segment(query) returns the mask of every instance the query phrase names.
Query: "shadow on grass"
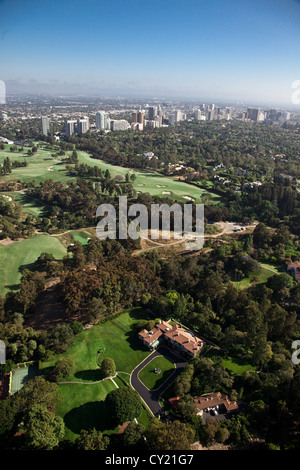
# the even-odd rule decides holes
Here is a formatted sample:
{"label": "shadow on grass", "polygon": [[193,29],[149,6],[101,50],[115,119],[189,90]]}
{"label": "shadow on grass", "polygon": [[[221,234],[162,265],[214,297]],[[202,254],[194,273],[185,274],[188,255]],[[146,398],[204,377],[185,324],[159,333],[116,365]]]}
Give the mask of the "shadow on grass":
{"label": "shadow on grass", "polygon": [[11,291],[16,291],[20,289],[20,284],[14,284],[10,285],[5,285],[5,288],[10,290]]}
{"label": "shadow on grass", "polygon": [[[138,338],[139,329],[136,324],[133,324],[130,330],[125,334],[126,338],[126,340],[130,345],[130,347],[134,350],[148,350],[141,342]],[[132,319],[137,321],[142,320],[148,320],[149,318],[149,313],[147,313],[145,309],[139,307],[130,311],[129,315]]]}
{"label": "shadow on grass", "polygon": [[98,431],[102,431],[101,432],[112,429],[113,424],[112,423],[110,414],[106,405],[104,401],[99,401],[95,402],[89,402],[71,410],[64,416],[64,420],[66,427],[76,434],[79,434],[81,430],[88,430],[94,428]]}
{"label": "shadow on grass", "polygon": [[101,373],[100,369],[94,369],[90,370],[85,370],[77,372],[73,375],[77,378],[88,381],[98,381],[104,378]]}

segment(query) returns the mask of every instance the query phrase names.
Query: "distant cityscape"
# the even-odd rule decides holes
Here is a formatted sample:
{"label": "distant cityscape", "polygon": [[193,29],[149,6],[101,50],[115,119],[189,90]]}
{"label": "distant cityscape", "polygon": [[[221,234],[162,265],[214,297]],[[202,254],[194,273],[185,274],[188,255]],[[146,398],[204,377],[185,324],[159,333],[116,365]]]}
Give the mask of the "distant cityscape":
{"label": "distant cityscape", "polygon": [[[234,118],[242,121],[263,122],[270,124],[282,125],[291,119],[291,111],[274,109],[264,110],[260,108],[248,108],[245,111],[239,112],[233,107],[227,107],[223,108],[212,104],[201,104],[198,108],[188,111],[180,109],[176,109],[171,112],[163,110],[162,105],[152,106],[145,105],[145,107],[133,112],[127,119],[122,119],[112,118],[109,112],[102,110],[97,111],[92,122],[89,116],[81,116],[76,119],[65,119],[65,135],[69,137],[74,134],[81,134],[89,131],[121,131],[132,130],[141,131],[147,128],[159,128],[167,126],[173,126],[178,123],[186,120],[204,121],[223,120],[227,121]],[[44,135],[50,134],[50,125],[51,119],[47,116],[41,116],[41,128]]]}
{"label": "distant cityscape", "polygon": [[11,97],[7,103],[2,105],[0,111],[0,122],[6,127],[19,120],[40,120],[40,130],[43,135],[51,135],[58,139],[63,135],[67,137],[83,134],[87,132],[136,131],[174,126],[183,122],[203,122],[239,120],[245,122],[270,124],[280,126],[286,123],[292,125],[300,122],[300,113],[291,109],[278,108],[250,107],[244,104],[234,104],[222,105],[211,103],[186,102],[154,99],[154,103],[149,104],[141,99],[108,98],[104,99],[78,97],[74,98],[66,97],[26,96]]}

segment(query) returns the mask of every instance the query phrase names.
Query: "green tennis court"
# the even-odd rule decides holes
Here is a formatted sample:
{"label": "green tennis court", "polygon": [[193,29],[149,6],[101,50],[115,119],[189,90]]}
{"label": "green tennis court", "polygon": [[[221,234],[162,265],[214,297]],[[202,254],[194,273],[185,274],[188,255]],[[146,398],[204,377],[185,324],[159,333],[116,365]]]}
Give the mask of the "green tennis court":
{"label": "green tennis court", "polygon": [[25,383],[32,379],[39,374],[38,364],[33,364],[26,367],[18,368],[13,370],[12,372],[11,381],[11,394],[13,394],[17,392],[23,387]]}

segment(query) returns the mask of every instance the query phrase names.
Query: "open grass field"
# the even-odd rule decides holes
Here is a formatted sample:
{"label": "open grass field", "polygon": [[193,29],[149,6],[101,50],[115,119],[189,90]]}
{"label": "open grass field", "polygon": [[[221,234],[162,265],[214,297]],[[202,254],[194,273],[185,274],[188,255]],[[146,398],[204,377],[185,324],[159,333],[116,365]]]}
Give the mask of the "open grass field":
{"label": "open grass field", "polygon": [[11,174],[3,176],[1,176],[1,181],[13,181],[20,180],[27,183],[33,181],[36,183],[43,181],[50,178],[55,181],[59,180],[68,179],[68,175],[65,168],[66,164],[63,162],[64,157],[53,158],[51,154],[55,151],[46,149],[44,144],[40,144],[38,151],[31,156],[26,155],[28,149],[26,147],[23,152],[16,151],[16,152],[9,151],[10,145],[6,145],[4,150],[0,150],[0,163],[3,163],[4,158],[8,157],[12,163],[15,160],[28,162],[28,166],[13,169]]}
{"label": "open grass field", "polygon": [[204,356],[209,358],[215,356],[220,356],[222,360],[222,366],[229,371],[237,375],[241,375],[245,372],[251,370],[253,371],[256,370],[256,367],[248,362],[244,360],[240,360],[240,359],[229,356],[223,356],[225,355],[221,352],[214,349],[212,349]]}
{"label": "open grass field", "polygon": [[[112,165],[96,159],[92,159],[88,153],[83,151],[77,151],[79,162],[93,166],[97,166],[104,170],[108,169],[112,176],[120,175],[125,176],[126,172],[135,172],[136,179],[133,184],[135,191],[146,192],[152,195],[167,197],[184,202],[191,200],[200,203],[204,190],[195,186],[180,181],[175,177],[165,177],[151,170],[133,170],[126,168]],[[23,161],[25,160],[30,164],[26,167],[13,169],[11,174],[7,175],[1,177],[1,181],[13,181],[20,180],[28,183],[32,181],[38,183],[50,178],[55,181],[60,181],[65,182],[73,179],[68,173],[66,169],[66,157],[51,157],[55,150],[48,150],[44,143],[39,143],[39,147],[37,152],[31,156],[26,156],[27,149],[25,147],[23,152],[13,152],[9,151],[10,145],[6,145],[4,150],[0,152],[0,164],[7,156],[12,161],[16,160]],[[217,194],[211,193],[211,204],[216,204],[220,202],[221,198]],[[72,153],[67,152],[66,156]]]}
{"label": "open grass field", "polygon": [[12,199],[15,202],[22,205],[24,214],[29,214],[34,216],[35,217],[43,217],[46,209],[47,209],[47,206],[33,197],[29,196],[25,193],[22,193],[18,191],[14,192],[4,192],[0,193],[1,195],[5,195]]}
{"label": "open grass field", "polygon": [[238,289],[245,289],[249,287],[253,284],[260,284],[265,283],[268,279],[270,277],[276,274],[280,274],[280,269],[273,265],[260,263],[260,269],[252,273],[247,277],[246,277],[240,281],[236,281],[235,283]]}
{"label": "open grass field", "polygon": [[[73,375],[70,380],[82,382],[100,379],[98,364],[106,357],[110,357],[114,359],[117,371],[130,373],[150,352],[142,349],[137,337],[137,332],[133,330],[134,324],[145,315],[143,310],[138,308],[126,311],[116,318],[112,317],[102,324],[100,323],[91,328],[84,331],[74,340],[74,344],[61,356],[57,355],[41,365],[42,369],[47,369],[53,367],[58,359],[62,357],[67,357],[73,361],[75,370]],[[106,349],[99,357],[98,352],[102,348]]]}
{"label": "open grass field", "polygon": [[[126,173],[130,172],[135,174],[136,178],[133,184],[135,190],[141,192],[146,192],[152,195],[164,197],[168,197],[171,199],[176,199],[183,202],[187,202],[191,198],[200,203],[203,192],[206,192],[202,189],[178,180],[176,177],[169,177],[163,176],[155,172],[148,170],[133,170],[108,164],[100,160],[93,159],[85,152],[78,152],[79,160],[82,163],[100,167],[104,171],[108,169],[112,176],[121,175],[125,177]],[[218,203],[222,199],[217,195],[210,192],[212,200],[211,203]]]}
{"label": "open grass field", "polygon": [[104,432],[107,434],[118,431],[112,427],[109,413],[104,403],[107,394],[116,388],[111,380],[106,380],[99,383],[91,384],[63,384],[59,385],[59,393],[62,398],[61,402],[57,405],[55,412],[64,419],[65,425],[65,438],[73,442],[79,434],[81,429],[90,429],[95,427],[99,431]]}
{"label": "open grass field", "polygon": [[[63,357],[71,359],[74,364],[74,374],[65,381],[74,383],[58,384],[62,399],[55,412],[65,420],[67,439],[74,440],[80,429],[86,429],[93,427],[108,434],[117,432],[116,428],[112,428],[110,418],[104,405],[105,396],[116,387],[111,380],[105,380],[100,382],[99,365],[106,356],[114,359],[118,371],[124,371],[120,375],[124,379],[150,352],[143,350],[137,338],[137,332],[133,330],[135,323],[146,315],[142,309],[126,310],[116,318],[111,318],[104,322],[84,331],[74,339],[74,344],[61,355],[57,355],[44,362],[40,363],[40,373],[45,374],[52,369],[58,359]],[[138,420],[145,426],[149,421],[149,415],[145,409]],[[117,377],[116,382],[118,386],[125,386]],[[99,355],[98,351],[104,347],[104,352]]]}
{"label": "open grass field", "polygon": [[[153,359],[146,367],[141,370],[139,374],[139,378],[143,383],[149,390],[154,390],[160,387],[174,371],[174,364],[163,356],[160,356]],[[157,367],[161,371],[158,375],[154,371]]]}
{"label": "open grass field", "polygon": [[0,295],[4,294],[9,290],[15,289],[20,282],[22,270],[29,266],[37,260],[41,253],[45,252],[50,253],[57,259],[62,259],[67,253],[66,249],[57,238],[46,235],[36,235],[31,238],[5,245],[0,244]]}

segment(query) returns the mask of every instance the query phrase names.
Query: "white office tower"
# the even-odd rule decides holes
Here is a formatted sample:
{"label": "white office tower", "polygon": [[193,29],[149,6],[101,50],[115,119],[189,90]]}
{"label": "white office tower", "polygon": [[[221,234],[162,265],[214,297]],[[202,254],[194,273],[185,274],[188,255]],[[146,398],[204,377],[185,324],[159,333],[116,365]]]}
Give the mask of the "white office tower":
{"label": "white office tower", "polygon": [[48,117],[46,116],[42,116],[41,119],[41,123],[42,131],[43,135],[48,135],[50,131],[50,121]]}
{"label": "white office tower", "polygon": [[108,115],[106,112],[102,111],[98,111],[97,113],[96,111],[96,128],[100,130],[106,130],[109,128],[108,123]]}
{"label": "white office tower", "polygon": [[121,131],[130,129],[131,127],[128,121],[124,120],[111,120],[110,123],[110,127],[112,131],[114,131],[121,130]]}
{"label": "white office tower", "polygon": [[89,129],[89,118],[86,116],[82,117],[77,120],[77,133],[79,134],[86,133]]}
{"label": "white office tower", "polygon": [[162,126],[162,116],[156,116],[154,120],[155,123],[155,127],[158,128]]}
{"label": "white office tower", "polygon": [[196,120],[200,120],[202,115],[201,109],[200,111],[199,109],[195,111],[194,114],[194,119]]}
{"label": "white office tower", "polygon": [[181,110],[176,110],[175,113],[175,122],[179,122],[183,120],[183,116]]}
{"label": "white office tower", "polygon": [[68,120],[66,121],[65,122],[65,135],[69,137],[75,133],[76,125],[76,120]]}

